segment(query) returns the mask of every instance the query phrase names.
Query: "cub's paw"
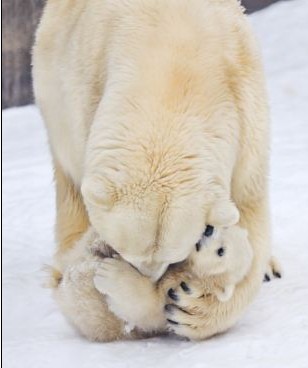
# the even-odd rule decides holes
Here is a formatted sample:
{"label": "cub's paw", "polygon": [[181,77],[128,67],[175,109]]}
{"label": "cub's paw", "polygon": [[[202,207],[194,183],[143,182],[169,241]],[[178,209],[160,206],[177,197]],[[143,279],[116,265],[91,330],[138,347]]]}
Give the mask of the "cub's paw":
{"label": "cub's paw", "polygon": [[178,287],[169,289],[167,294],[171,302],[176,304],[179,308],[190,308],[194,307],[195,308],[202,304],[203,299],[204,295],[204,289],[197,283],[193,283],[189,281],[182,281]]}
{"label": "cub's paw", "polygon": [[139,275],[138,271],[129,264],[119,259],[115,258],[104,258],[100,263],[96,270],[94,278],[94,284],[97,290],[103,294],[109,295],[115,297],[123,298],[125,292],[124,290],[131,280],[132,282],[136,274]]}
{"label": "cub's paw", "polygon": [[266,282],[268,282],[274,279],[275,278],[282,278],[283,273],[282,270],[281,266],[277,259],[275,257],[271,257],[266,270],[263,281]]}
{"label": "cub's paw", "polygon": [[197,280],[191,279],[189,281],[181,282],[179,286],[168,290],[169,301],[164,308],[165,316],[167,323],[167,329],[178,336],[184,337],[191,340],[203,340],[227,329],[234,324],[236,320],[233,316],[229,314],[230,305],[227,301],[222,302],[218,299],[214,289],[205,290],[204,285]]}
{"label": "cub's paw", "polygon": [[167,329],[171,332],[179,336],[185,337],[189,339],[196,340],[203,338],[204,330],[204,323],[208,317],[208,299],[213,299],[213,296],[204,294],[204,289],[197,283],[193,283],[190,281],[182,281],[178,287],[169,289],[168,292],[169,303],[165,305],[164,310],[165,316],[167,323]]}
{"label": "cub's paw", "polygon": [[134,267],[122,260],[113,258],[105,258],[100,264],[96,271],[94,278],[94,284],[97,290],[106,296],[106,300],[109,308],[117,317],[129,323],[130,326],[138,325],[142,314],[142,317],[149,308],[147,304],[151,302],[151,294],[154,287],[148,279],[139,273]]}

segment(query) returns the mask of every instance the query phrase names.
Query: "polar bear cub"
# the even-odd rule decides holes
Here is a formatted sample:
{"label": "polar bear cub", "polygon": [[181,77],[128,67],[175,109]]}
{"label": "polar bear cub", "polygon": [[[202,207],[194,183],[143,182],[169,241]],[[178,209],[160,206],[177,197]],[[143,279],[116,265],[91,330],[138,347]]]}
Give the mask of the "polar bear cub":
{"label": "polar bear cub", "polygon": [[199,288],[205,288],[203,289],[217,296],[218,300],[223,302],[229,300],[232,296],[236,285],[243,279],[250,269],[253,257],[253,253],[251,245],[248,239],[248,231],[237,225],[219,229],[209,225],[208,224],[202,237],[195,247],[195,251],[193,251],[188,260],[190,272],[198,278],[200,284]]}

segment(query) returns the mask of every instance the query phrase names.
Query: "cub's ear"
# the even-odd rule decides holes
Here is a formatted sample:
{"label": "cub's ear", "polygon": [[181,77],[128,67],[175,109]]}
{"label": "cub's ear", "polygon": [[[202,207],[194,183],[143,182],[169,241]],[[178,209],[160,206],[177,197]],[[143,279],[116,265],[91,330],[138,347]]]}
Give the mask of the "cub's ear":
{"label": "cub's ear", "polygon": [[112,196],[108,190],[107,182],[103,178],[96,176],[88,176],[83,179],[81,187],[81,192],[86,206],[90,205],[102,208],[103,209],[108,210],[113,206]]}
{"label": "cub's ear", "polygon": [[237,208],[233,202],[229,200],[220,200],[213,205],[209,212],[208,217],[207,223],[211,224],[212,226],[225,227],[229,227],[238,223],[240,216],[239,212]]}

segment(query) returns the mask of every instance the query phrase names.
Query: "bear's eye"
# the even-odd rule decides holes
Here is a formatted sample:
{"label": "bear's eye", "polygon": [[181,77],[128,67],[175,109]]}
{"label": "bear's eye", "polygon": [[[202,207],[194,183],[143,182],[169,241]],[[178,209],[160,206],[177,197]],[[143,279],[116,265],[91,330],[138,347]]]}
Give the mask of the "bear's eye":
{"label": "bear's eye", "polygon": [[205,237],[209,237],[213,235],[214,229],[215,228],[211,225],[207,225],[205,230],[203,234]]}
{"label": "bear's eye", "polygon": [[225,252],[225,248],[221,247],[216,251],[216,252],[219,257],[222,257],[223,256]]}

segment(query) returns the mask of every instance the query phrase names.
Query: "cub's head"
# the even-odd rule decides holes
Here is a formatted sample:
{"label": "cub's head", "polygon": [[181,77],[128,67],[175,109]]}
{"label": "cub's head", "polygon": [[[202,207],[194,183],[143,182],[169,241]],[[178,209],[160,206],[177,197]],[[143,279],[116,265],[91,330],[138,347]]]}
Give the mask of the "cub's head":
{"label": "cub's head", "polygon": [[251,264],[252,258],[252,250],[248,238],[248,234],[246,230],[236,225],[224,228],[215,228],[209,225],[202,237],[196,245],[194,250],[189,257],[189,263],[193,273],[195,273],[198,277],[203,278],[207,276],[217,275],[227,273],[231,273],[241,278],[248,270]]}

